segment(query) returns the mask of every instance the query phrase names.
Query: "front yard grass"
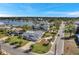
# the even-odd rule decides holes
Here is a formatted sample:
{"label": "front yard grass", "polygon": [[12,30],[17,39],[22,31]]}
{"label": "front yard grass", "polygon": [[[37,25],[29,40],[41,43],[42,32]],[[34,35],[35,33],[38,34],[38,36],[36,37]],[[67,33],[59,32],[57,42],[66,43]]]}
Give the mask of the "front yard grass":
{"label": "front yard grass", "polygon": [[64,37],[69,37],[70,35],[70,33],[64,33]]}
{"label": "front yard grass", "polygon": [[[64,33],[64,37],[70,37],[70,33]],[[71,36],[74,36],[76,34],[72,33]]]}
{"label": "front yard grass", "polygon": [[47,37],[51,36],[51,33],[49,32],[45,32],[43,36],[43,37]]}
{"label": "front yard grass", "polygon": [[49,51],[51,47],[51,46],[50,42],[47,46],[45,46],[40,42],[41,43],[37,43],[33,45],[32,52],[38,53],[41,54],[45,53]]}
{"label": "front yard grass", "polygon": [[50,37],[50,36],[54,37],[56,34],[57,33],[51,32],[45,32],[43,36],[44,37]]}
{"label": "front yard grass", "polygon": [[10,44],[10,45],[23,46],[27,43],[28,43],[28,41],[23,39],[18,36],[10,36],[5,42]]}

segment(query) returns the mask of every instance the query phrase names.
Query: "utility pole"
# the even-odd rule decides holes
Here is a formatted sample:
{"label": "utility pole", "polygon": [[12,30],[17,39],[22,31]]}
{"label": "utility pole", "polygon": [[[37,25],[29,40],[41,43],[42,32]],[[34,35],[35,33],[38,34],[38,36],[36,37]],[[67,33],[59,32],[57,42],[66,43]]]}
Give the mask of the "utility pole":
{"label": "utility pole", "polygon": [[2,54],[1,46],[1,42],[0,45],[0,54]]}
{"label": "utility pole", "polygon": [[56,55],[56,47],[57,47],[55,43],[55,48],[54,55]]}

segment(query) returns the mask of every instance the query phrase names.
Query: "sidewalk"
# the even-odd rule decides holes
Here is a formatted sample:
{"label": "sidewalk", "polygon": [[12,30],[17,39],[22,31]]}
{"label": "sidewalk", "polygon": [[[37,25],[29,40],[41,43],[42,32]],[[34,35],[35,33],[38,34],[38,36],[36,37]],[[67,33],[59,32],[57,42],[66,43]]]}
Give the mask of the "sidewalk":
{"label": "sidewalk", "polygon": [[4,40],[3,41],[7,39],[8,37],[7,35],[6,37],[0,38],[0,41]]}

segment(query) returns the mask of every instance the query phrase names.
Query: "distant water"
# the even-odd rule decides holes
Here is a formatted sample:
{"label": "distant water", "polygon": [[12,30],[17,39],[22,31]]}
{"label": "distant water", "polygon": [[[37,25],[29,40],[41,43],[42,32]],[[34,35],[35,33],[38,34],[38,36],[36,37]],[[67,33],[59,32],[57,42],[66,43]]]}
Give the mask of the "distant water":
{"label": "distant water", "polygon": [[0,24],[1,23],[12,25],[20,26],[27,25],[32,26],[33,24],[34,23],[30,21],[26,22],[28,21],[21,21],[23,20],[18,21],[12,20],[14,21],[10,20],[0,20]]}

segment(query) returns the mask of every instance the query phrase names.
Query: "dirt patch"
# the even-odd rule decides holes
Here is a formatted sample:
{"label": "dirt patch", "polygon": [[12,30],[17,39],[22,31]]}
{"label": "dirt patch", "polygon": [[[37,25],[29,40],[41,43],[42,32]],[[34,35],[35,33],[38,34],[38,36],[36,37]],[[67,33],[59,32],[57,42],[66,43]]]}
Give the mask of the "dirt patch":
{"label": "dirt patch", "polygon": [[74,40],[75,39],[71,39],[69,40],[65,40],[65,41],[64,45],[65,43],[64,50],[64,54],[67,55],[79,55],[79,49],[76,44]]}

